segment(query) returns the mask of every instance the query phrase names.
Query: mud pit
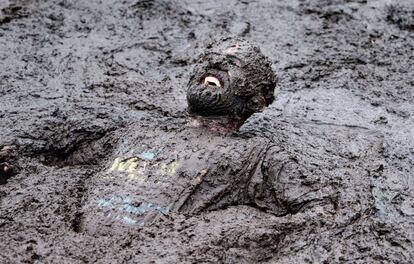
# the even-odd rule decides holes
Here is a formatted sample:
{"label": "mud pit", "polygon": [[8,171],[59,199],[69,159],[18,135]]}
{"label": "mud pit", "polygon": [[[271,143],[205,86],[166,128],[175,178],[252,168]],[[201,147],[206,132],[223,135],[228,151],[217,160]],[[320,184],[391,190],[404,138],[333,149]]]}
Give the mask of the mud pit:
{"label": "mud pit", "polygon": [[[410,263],[413,258],[414,220],[414,148],[413,89],[414,3],[400,0],[398,5],[390,5],[390,1],[229,1],[88,1],[4,1],[0,2],[0,88],[1,92],[0,169],[0,263],[81,263],[90,262],[111,263],[134,262],[139,263],[214,262],[237,263],[373,263],[377,262]],[[199,55],[210,40],[226,36],[242,37],[258,45],[271,62],[278,79],[274,102],[262,112],[252,115],[237,133],[225,136],[186,126],[186,86]]]}

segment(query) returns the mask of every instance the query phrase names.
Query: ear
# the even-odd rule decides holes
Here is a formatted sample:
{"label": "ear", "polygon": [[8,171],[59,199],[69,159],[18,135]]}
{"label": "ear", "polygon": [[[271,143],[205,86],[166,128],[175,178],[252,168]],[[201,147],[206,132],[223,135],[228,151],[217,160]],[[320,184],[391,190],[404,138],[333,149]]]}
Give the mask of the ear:
{"label": "ear", "polygon": [[247,110],[253,113],[260,112],[266,107],[266,100],[264,96],[262,95],[258,95],[251,98],[250,99],[247,103]]}

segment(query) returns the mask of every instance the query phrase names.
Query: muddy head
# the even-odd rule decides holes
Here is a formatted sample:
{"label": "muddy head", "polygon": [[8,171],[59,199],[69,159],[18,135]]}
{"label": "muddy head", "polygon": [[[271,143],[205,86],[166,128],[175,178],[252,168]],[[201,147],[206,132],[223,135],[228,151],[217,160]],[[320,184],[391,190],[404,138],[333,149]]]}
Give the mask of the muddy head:
{"label": "muddy head", "polygon": [[261,52],[259,48],[244,40],[227,38],[219,40],[207,46],[206,50],[200,57],[190,77],[187,90],[188,112],[199,124],[206,126],[233,130],[238,129],[244,122],[248,118],[254,113],[262,111],[265,107],[272,103],[274,99],[274,90],[276,83],[276,77],[271,67],[271,63]]}

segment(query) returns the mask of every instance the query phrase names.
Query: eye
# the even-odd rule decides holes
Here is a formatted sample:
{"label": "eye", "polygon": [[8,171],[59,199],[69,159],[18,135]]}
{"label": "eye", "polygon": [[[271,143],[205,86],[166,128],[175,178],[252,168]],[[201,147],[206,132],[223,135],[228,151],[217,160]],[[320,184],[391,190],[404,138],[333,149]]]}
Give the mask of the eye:
{"label": "eye", "polygon": [[221,83],[220,83],[219,79],[215,78],[217,77],[210,76],[208,76],[204,78],[203,84],[205,85],[209,85],[213,86],[222,87]]}

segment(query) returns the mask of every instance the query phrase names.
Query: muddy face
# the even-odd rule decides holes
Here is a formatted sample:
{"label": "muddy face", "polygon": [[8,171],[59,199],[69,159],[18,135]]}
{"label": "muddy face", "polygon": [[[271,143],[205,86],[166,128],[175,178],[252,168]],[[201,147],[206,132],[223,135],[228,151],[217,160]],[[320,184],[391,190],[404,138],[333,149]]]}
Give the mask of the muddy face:
{"label": "muddy face", "polygon": [[262,54],[258,48],[243,40],[224,39],[211,44],[200,58],[190,78],[187,93],[187,98],[190,114],[217,118],[226,117],[243,121],[256,112],[260,111],[274,100],[274,90],[276,83],[276,77],[272,70],[269,60]]}

